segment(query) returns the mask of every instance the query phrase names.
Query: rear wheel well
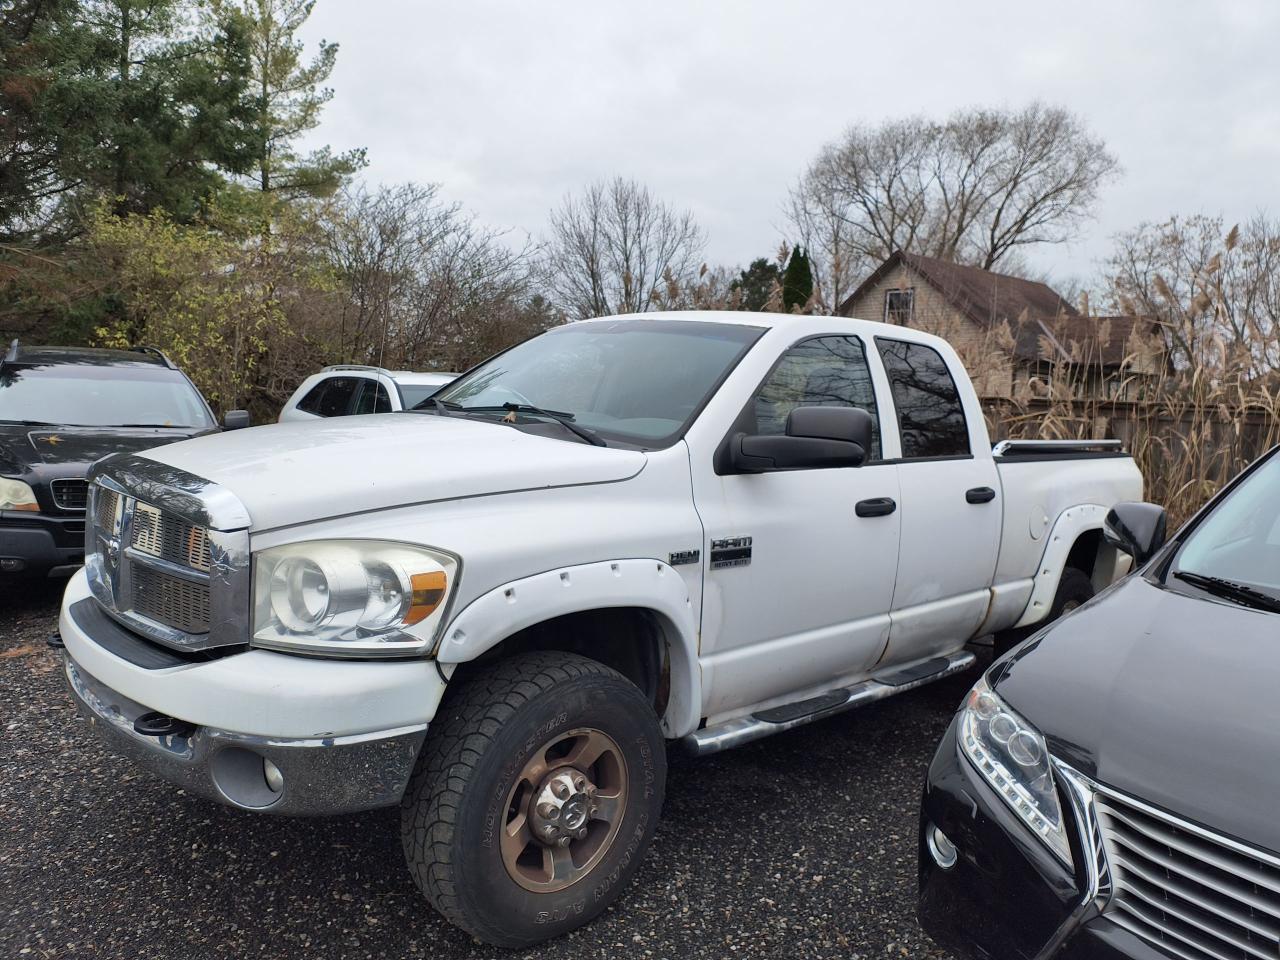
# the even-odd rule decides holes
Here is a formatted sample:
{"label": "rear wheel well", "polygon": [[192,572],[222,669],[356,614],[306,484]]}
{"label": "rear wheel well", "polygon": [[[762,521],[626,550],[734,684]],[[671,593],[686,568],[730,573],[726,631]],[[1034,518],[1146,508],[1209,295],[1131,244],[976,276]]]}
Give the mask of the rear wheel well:
{"label": "rear wheel well", "polygon": [[1078,536],[1067,557],[1064,568],[1075,568],[1082,572],[1092,580],[1094,576],[1099,554],[1099,550],[1103,543],[1101,529],[1085,530]]}
{"label": "rear wheel well", "polygon": [[632,682],[651,703],[660,718],[665,712],[670,690],[669,631],[675,629],[663,616],[649,609],[637,607],[619,607],[588,610],[558,616],[525,628],[504,639],[474,660],[459,664],[451,680],[466,676],[516,654],[534,651],[558,651],[577,654],[611,667]]}

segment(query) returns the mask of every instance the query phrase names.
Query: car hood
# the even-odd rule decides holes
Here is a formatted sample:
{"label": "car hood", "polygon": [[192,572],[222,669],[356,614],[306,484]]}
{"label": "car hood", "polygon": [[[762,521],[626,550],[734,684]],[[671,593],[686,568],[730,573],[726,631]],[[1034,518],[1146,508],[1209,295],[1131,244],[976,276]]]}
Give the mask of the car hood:
{"label": "car hood", "polygon": [[1000,696],[1047,735],[1052,753],[1096,781],[1251,844],[1280,853],[1280,825],[1271,806],[1280,795],[1279,733],[1280,616],[1220,601],[1188,596],[1135,575],[1128,578],[1031,641],[992,673]]}
{"label": "car hood", "polygon": [[0,425],[0,473],[20,476],[43,466],[53,468],[50,472],[62,475],[78,473],[83,474],[94,461],[115,453],[135,453],[193,436],[195,431],[168,428],[78,427],[52,428],[33,428],[16,425]]}
{"label": "car hood", "polygon": [[528,490],[620,481],[636,475],[647,461],[643,453],[530,434],[497,422],[421,414],[403,413],[272,424],[179,443],[146,453],[146,457],[220,484],[237,497],[249,513],[255,531],[405,505]]}

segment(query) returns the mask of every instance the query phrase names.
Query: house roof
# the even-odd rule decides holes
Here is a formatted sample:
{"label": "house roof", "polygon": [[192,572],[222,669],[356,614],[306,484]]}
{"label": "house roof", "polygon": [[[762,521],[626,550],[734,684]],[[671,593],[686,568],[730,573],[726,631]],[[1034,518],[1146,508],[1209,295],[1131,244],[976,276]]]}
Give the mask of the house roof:
{"label": "house roof", "polygon": [[[1036,358],[1045,355],[1040,348],[1039,337],[1044,336],[1053,347],[1051,359],[1072,360],[1093,365],[1120,366],[1131,351],[1135,332],[1141,337],[1149,338],[1155,334],[1154,325],[1146,318],[1131,316],[1060,316],[1032,318],[1026,325],[1027,331],[1036,338]],[[1018,345],[1015,349],[1021,355],[1023,336],[1018,336]]]}
{"label": "house roof", "polygon": [[1004,322],[1013,324],[1022,316],[1078,315],[1078,311],[1047,284],[899,250],[895,252],[870,275],[840,306],[839,313],[847,316],[854,302],[900,264],[905,265],[923,278],[975,323],[988,327]]}

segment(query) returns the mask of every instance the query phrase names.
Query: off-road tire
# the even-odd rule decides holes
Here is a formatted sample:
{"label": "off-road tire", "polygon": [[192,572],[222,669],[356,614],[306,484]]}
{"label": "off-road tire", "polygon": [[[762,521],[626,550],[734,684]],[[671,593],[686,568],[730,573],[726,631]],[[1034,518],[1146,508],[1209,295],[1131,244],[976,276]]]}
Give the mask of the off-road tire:
{"label": "off-road tire", "polygon": [[1027,627],[1010,629],[997,633],[993,639],[993,655],[998,658],[1050,623],[1056,620],[1069,610],[1086,602],[1094,596],[1096,591],[1088,574],[1078,568],[1066,567],[1063,571],[1053,602],[1047,615],[1042,621]]}
{"label": "off-road tire", "polygon": [[[560,936],[590,921],[616,898],[640,864],[656,826],[664,794],[666,767],[665,745],[652,706],[633,684],[614,670],[586,658],[562,652],[536,652],[506,659],[450,688],[437,713],[401,805],[401,837],[407,863],[417,887],[446,919],[482,941],[505,948],[520,948]],[[625,759],[626,798],[617,833],[597,864],[572,885],[554,892],[532,892],[515,881],[502,858],[500,832],[509,814],[509,794],[527,764],[550,738],[588,726],[612,737]]]}

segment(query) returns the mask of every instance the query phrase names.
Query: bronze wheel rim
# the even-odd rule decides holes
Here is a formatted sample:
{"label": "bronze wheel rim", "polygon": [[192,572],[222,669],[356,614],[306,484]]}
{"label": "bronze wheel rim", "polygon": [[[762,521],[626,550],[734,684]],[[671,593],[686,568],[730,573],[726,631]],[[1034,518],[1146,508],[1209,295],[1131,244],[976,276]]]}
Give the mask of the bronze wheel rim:
{"label": "bronze wheel rim", "polygon": [[562,890],[586,876],[607,853],[618,835],[627,800],[627,765],[621,749],[611,737],[598,729],[584,727],[565,732],[545,742],[525,763],[508,793],[500,847],[502,859],[510,877],[525,889],[542,894]]}

